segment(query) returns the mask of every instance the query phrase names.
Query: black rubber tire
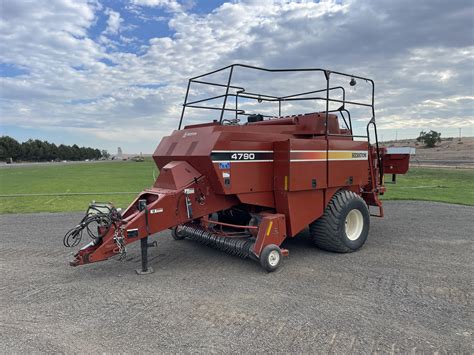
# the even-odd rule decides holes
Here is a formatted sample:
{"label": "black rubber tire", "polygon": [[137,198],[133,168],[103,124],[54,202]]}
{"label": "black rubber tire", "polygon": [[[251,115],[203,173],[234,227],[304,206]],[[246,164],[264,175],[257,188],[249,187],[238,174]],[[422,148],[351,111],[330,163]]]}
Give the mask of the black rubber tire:
{"label": "black rubber tire", "polygon": [[[265,246],[260,255],[259,258],[261,266],[268,272],[272,272],[278,269],[281,264],[282,258],[282,254],[280,249],[277,245],[273,244],[268,244],[270,245]],[[275,250],[278,254],[278,260],[276,264],[273,264],[270,260],[270,256]]]}
{"label": "black rubber tire", "polygon": [[171,234],[173,238],[173,239],[177,240],[181,240],[185,239],[185,236],[179,233],[178,228],[178,226],[176,226],[171,229]]}
{"label": "black rubber tire", "polygon": [[[318,219],[309,225],[309,230],[314,242],[317,247],[329,251],[343,253],[353,252],[361,248],[367,239],[370,225],[370,215],[369,210],[364,200],[358,195],[351,191],[343,190],[339,190],[333,197],[326,208],[324,214]],[[346,218],[349,212],[354,209],[361,211],[363,222],[363,228],[357,239],[353,240],[347,238],[345,224]]]}

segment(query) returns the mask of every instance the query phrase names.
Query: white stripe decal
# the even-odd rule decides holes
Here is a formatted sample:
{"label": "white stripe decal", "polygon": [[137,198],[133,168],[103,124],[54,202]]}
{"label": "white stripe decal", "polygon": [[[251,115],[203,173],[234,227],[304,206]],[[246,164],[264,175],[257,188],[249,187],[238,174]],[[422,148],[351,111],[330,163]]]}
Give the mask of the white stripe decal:
{"label": "white stripe decal", "polygon": [[233,163],[244,163],[261,162],[273,162],[273,160],[214,160],[211,162],[216,163],[226,162]]}
{"label": "white stripe decal", "polygon": [[212,153],[272,153],[275,151],[271,150],[212,150]]}
{"label": "white stripe decal", "polygon": [[[352,155],[357,154],[364,155],[361,157],[342,157],[338,158],[300,159],[290,159],[290,162],[313,162],[336,161],[367,161],[369,156],[367,150],[290,150],[290,153],[327,153],[330,157],[331,153],[347,153]],[[232,163],[242,162],[246,163],[259,162],[273,162],[273,159],[261,159],[263,160],[255,159],[221,159],[216,160],[212,160],[213,163],[227,163],[234,162]],[[218,153],[259,153],[274,153],[274,150],[213,150],[211,154]]]}
{"label": "white stripe decal", "polygon": [[340,159],[335,158],[333,159],[291,159],[290,162],[316,162],[335,161],[366,161],[369,159],[365,158],[338,158]]}
{"label": "white stripe decal", "polygon": [[347,150],[330,150],[327,152],[331,153],[332,152],[349,153],[363,153],[367,154],[369,152],[366,150],[358,150],[360,151],[353,150],[355,151]]}
{"label": "white stripe decal", "polygon": [[324,150],[290,150],[290,152],[297,152],[295,153],[302,152],[316,152],[325,153],[328,151]]}
{"label": "white stripe decal", "polygon": [[290,162],[324,162],[327,160],[325,159],[290,159]]}
{"label": "white stripe decal", "polygon": [[346,153],[368,153],[368,151],[364,150],[327,150],[329,151],[323,150],[290,150],[290,152],[296,152],[294,153],[305,152],[312,152],[323,153],[327,152],[331,153],[333,152]]}
{"label": "white stripe decal", "polygon": [[[272,150],[212,150],[212,153],[274,153],[274,151]],[[364,150],[357,151],[347,150],[328,150],[330,151],[322,150],[290,150],[290,152],[322,152],[320,153],[331,152],[352,153],[368,153],[368,151]]]}

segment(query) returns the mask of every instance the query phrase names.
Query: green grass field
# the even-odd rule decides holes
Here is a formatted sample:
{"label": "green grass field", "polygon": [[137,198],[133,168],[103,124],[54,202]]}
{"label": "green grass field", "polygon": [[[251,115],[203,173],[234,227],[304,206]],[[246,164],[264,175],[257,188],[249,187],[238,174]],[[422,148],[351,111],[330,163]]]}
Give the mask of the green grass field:
{"label": "green grass field", "polygon": [[[85,211],[90,201],[110,201],[119,207],[126,208],[140,190],[151,187],[158,172],[154,164],[150,159],[142,163],[132,162],[114,162],[90,163],[63,165],[59,163],[48,166],[12,167],[0,168],[0,195],[29,194],[51,194],[43,196],[0,197],[0,213],[50,212],[73,211]],[[412,168],[408,174],[398,176],[396,185],[387,184],[387,192],[383,198],[387,200],[393,199],[438,201],[459,204],[474,205],[474,170],[434,169]],[[58,193],[91,193],[87,195],[54,196]],[[122,194],[104,194],[104,193],[120,192]]]}
{"label": "green grass field", "polygon": [[[387,184],[387,191],[383,198],[385,200],[420,200],[444,202],[468,205],[474,205],[474,169],[444,169],[421,168],[410,168],[408,175],[397,175],[397,182],[395,185]],[[386,180],[387,182],[391,180],[391,176],[387,175]]]}
{"label": "green grass field", "polygon": [[[117,207],[127,207],[140,191],[153,185],[154,177],[158,176],[158,171],[152,160],[148,159],[144,162],[108,162],[73,164],[64,165],[60,163],[47,166],[40,166],[5,168],[0,168],[0,195],[21,194],[86,193],[93,193],[93,195],[47,196],[12,197],[0,197],[0,213],[47,212],[74,211],[84,211],[92,200],[113,202]],[[111,192],[131,192],[127,194],[102,194]]]}

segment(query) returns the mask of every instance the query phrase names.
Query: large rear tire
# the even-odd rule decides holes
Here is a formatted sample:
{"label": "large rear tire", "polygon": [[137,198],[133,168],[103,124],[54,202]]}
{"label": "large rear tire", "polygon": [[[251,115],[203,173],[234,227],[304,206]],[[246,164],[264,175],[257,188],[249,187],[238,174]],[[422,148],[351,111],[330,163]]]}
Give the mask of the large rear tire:
{"label": "large rear tire", "polygon": [[364,200],[358,195],[351,191],[341,190],[335,194],[327,206],[323,215],[309,226],[310,233],[316,246],[322,249],[334,252],[346,253],[355,251],[362,247],[366,240],[368,235],[370,223],[370,215],[369,210]]}

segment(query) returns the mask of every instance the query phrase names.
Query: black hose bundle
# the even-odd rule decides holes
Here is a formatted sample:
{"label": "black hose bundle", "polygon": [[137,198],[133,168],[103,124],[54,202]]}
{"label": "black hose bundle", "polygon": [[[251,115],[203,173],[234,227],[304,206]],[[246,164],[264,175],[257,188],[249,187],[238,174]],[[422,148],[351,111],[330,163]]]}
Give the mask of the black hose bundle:
{"label": "black hose bundle", "polygon": [[112,225],[121,220],[120,213],[113,207],[107,204],[98,204],[94,203],[89,206],[86,214],[78,225],[68,231],[63,238],[63,243],[65,247],[76,247],[81,241],[83,232],[85,229],[91,239],[96,242],[107,233]]}

